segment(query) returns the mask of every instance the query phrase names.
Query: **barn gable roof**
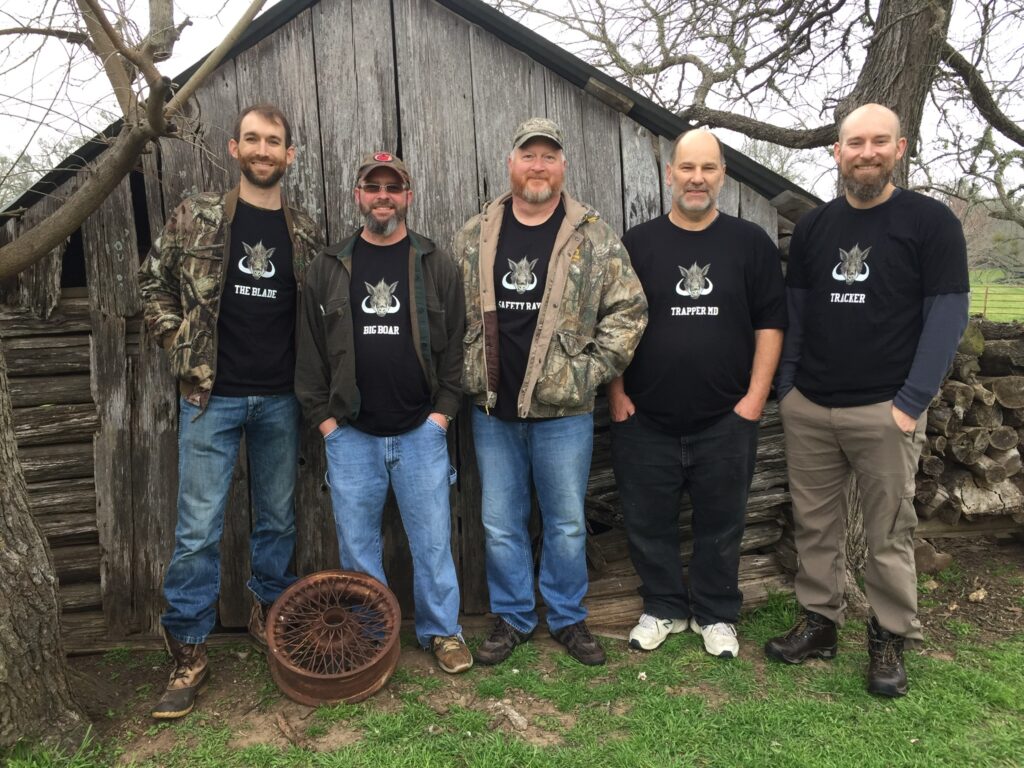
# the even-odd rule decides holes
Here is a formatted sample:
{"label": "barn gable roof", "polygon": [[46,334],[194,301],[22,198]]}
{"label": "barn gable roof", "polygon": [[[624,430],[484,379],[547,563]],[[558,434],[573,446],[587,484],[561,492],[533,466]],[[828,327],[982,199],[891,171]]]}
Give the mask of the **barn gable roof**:
{"label": "barn gable roof", "polygon": [[[614,109],[623,113],[655,135],[672,139],[693,126],[675,114],[626,86],[552,42],[480,0],[436,0],[438,4],[478,26]],[[100,155],[107,145],[120,131],[123,120],[117,120],[67,158],[9,205],[7,211],[27,208],[56,189],[88,163]],[[811,193],[731,147],[724,146],[728,174],[769,200],[784,192],[794,193],[812,202],[821,202]],[[254,45],[322,0],[284,0],[253,21],[224,59],[229,60]],[[206,57],[204,56],[172,80],[176,83],[184,83],[196,72]]]}

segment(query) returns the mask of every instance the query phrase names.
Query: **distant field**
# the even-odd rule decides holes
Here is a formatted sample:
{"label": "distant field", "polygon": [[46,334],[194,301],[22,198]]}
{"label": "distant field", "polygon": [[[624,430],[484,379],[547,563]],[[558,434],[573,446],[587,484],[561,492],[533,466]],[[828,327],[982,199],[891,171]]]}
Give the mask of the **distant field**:
{"label": "distant field", "polygon": [[1024,320],[1024,285],[997,282],[1005,277],[1005,273],[998,269],[973,270],[970,274],[971,284],[970,314],[984,315],[988,320],[1007,322],[1015,320]]}

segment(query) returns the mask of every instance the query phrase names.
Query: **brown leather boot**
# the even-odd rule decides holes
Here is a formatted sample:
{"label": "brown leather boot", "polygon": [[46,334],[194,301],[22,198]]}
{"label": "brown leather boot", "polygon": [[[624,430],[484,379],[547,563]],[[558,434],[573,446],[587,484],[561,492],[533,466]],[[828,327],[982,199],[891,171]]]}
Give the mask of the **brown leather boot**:
{"label": "brown leather boot", "polygon": [[268,648],[268,643],[266,637],[266,619],[270,609],[270,605],[264,603],[256,596],[252,594],[252,602],[253,602],[248,625],[248,632],[255,643],[259,651],[266,653]]}
{"label": "brown leather boot", "polygon": [[825,659],[832,659],[836,655],[837,645],[837,631],[835,623],[824,616],[813,611],[805,610],[798,616],[797,621],[786,635],[771,639],[764,645],[765,654],[769,657],[790,664],[798,664],[810,657]]}
{"label": "brown leather boot", "polygon": [[195,644],[182,644],[175,639],[164,629],[165,643],[175,665],[163,694],[151,713],[155,719],[174,719],[183,717],[192,711],[200,687],[206,682],[208,675],[208,657],[205,643]]}
{"label": "brown leather boot", "polygon": [[869,658],[868,681],[868,691],[874,694],[889,697],[904,697],[908,691],[908,682],[903,657],[904,638],[881,628],[874,616],[867,622],[867,639]]}

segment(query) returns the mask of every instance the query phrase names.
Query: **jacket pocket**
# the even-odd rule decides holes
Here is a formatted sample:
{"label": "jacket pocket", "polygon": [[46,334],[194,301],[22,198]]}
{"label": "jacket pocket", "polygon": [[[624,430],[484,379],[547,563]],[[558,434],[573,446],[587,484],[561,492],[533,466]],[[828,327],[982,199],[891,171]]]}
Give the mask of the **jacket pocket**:
{"label": "jacket pocket", "polygon": [[325,345],[332,370],[341,358],[348,352],[352,345],[352,324],[349,312],[349,296],[342,296],[330,300],[323,307],[324,319]]}
{"label": "jacket pocket", "polygon": [[462,385],[466,394],[472,395],[481,393],[486,391],[486,382],[483,343],[483,323],[478,321],[468,326],[463,339],[463,368]]}
{"label": "jacket pocket", "polygon": [[592,372],[592,353],[595,346],[591,337],[564,331],[558,331],[548,350],[541,375],[536,385],[535,394],[538,400],[549,405],[569,407],[577,407],[587,405],[593,401],[597,383]]}
{"label": "jacket pocket", "polygon": [[439,353],[445,350],[447,346],[447,337],[446,314],[445,309],[440,307],[434,308],[428,304],[426,308],[431,351],[435,353]]}

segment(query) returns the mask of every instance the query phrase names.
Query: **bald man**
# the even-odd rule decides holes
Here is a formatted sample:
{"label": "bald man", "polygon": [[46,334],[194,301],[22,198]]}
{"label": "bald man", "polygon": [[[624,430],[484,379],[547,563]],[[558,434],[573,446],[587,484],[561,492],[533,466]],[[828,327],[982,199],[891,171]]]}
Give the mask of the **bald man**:
{"label": "bald man", "polygon": [[845,194],[805,215],[796,226],[790,247],[787,287],[790,326],[776,383],[784,429],[799,563],[794,589],[802,611],[793,629],[765,644],[767,656],[794,665],[809,657],[831,659],[836,653],[837,628],[844,619],[846,502],[849,476],[856,477],[862,504],[868,553],[863,585],[872,610],[867,629],[869,657],[868,691],[885,697],[903,696],[908,689],[902,650],[922,640],[916,605],[914,477],[925,434],[926,408],[943,380],[967,321],[969,289],[965,242],[961,224],[944,204],[892,184],[892,173],[907,147],[896,113],[878,104],[867,104],[851,112],[841,124],[834,154]]}
{"label": "bald man", "polygon": [[[611,413],[612,458],[633,562],[642,582],[644,610],[628,639],[631,648],[653,651],[671,634],[691,629],[702,636],[708,654],[729,659],[739,654],[736,626],[742,598],[738,585],[738,568],[748,492],[754,467],[758,426],[781,350],[786,317],[783,279],[778,251],[762,228],[718,211],[717,199],[726,178],[722,147],[712,132],[697,130],[681,134],[665,167],[666,181],[673,191],[671,212],[630,229],[623,239],[649,302],[649,324],[630,367],[607,388]],[[685,489],[692,503],[693,552],[688,579],[683,574],[679,536],[680,501]]]}

